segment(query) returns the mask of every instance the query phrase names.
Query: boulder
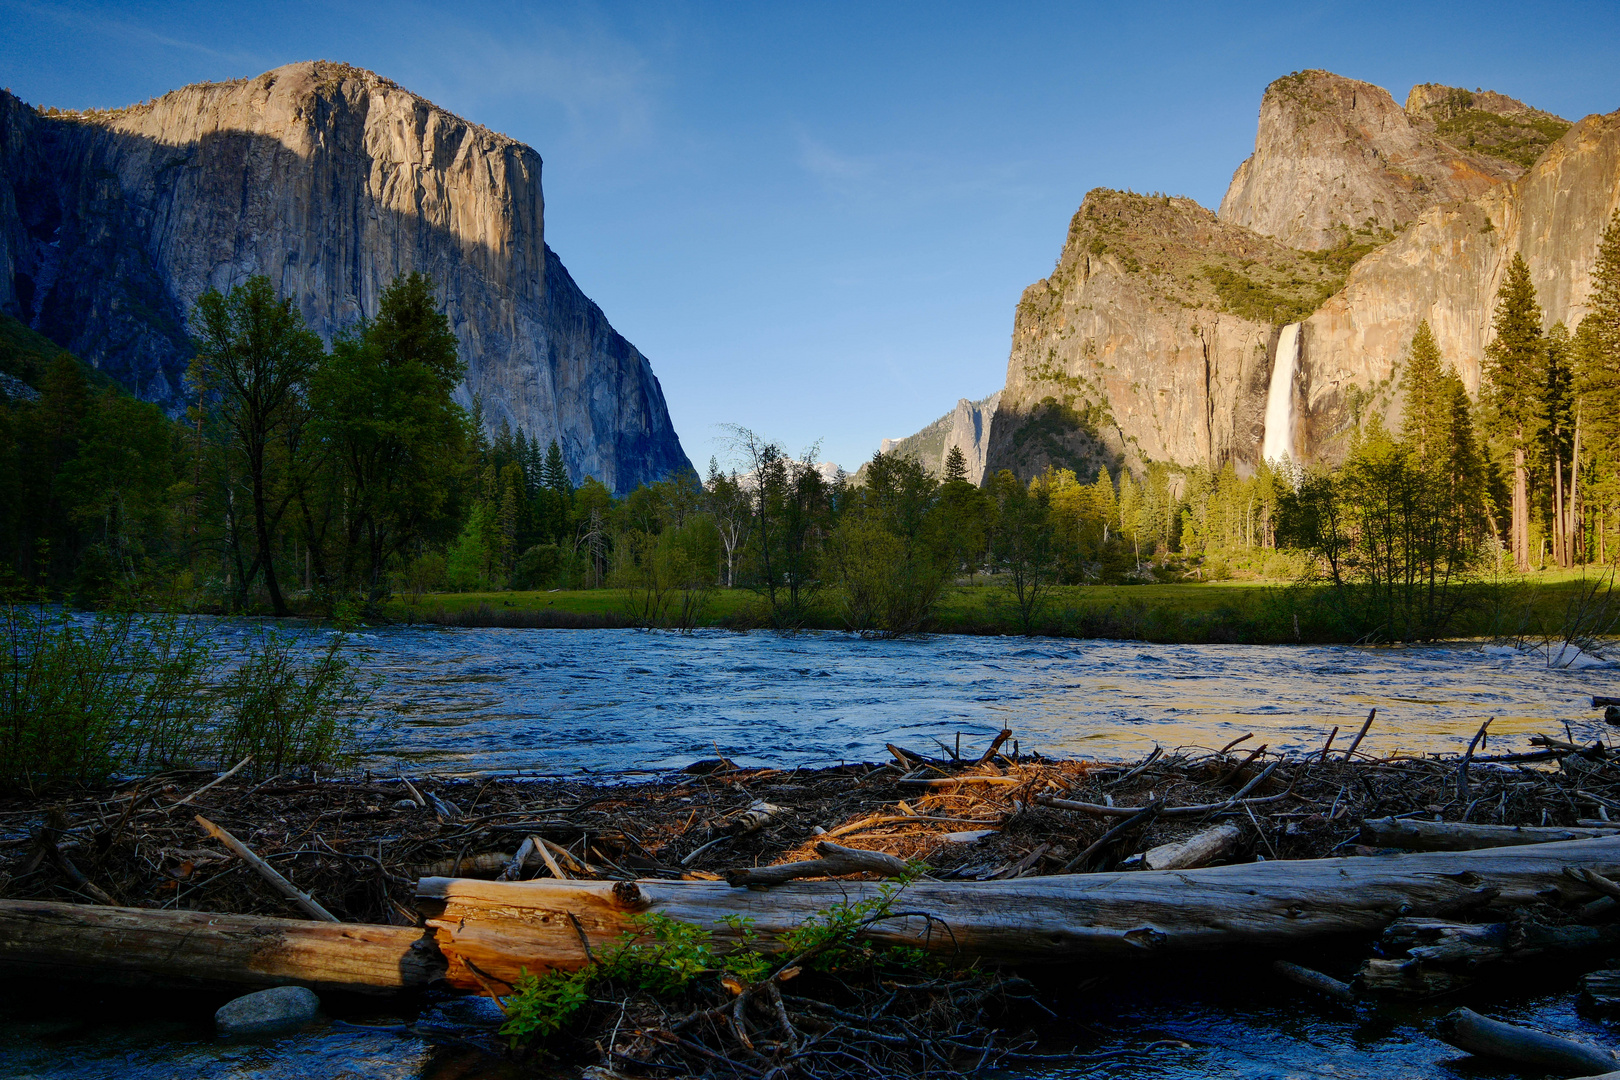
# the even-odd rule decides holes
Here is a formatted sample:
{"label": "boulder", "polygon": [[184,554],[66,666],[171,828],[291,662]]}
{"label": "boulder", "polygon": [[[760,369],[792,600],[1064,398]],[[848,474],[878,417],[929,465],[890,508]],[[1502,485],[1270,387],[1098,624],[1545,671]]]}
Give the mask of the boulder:
{"label": "boulder", "polygon": [[295,1030],[314,1020],[319,1011],[320,1001],[316,994],[307,988],[296,986],[282,986],[252,993],[234,999],[216,1011],[215,1020],[217,1030],[224,1035],[259,1035]]}

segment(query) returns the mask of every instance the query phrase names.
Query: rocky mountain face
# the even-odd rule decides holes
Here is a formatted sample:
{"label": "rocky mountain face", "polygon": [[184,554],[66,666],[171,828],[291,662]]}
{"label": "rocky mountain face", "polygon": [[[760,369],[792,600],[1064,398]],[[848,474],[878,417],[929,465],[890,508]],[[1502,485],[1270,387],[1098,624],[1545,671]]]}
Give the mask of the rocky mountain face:
{"label": "rocky mountain face", "polygon": [[[968,479],[975,484],[981,483],[985,472],[990,427],[1002,395],[998,392],[980,400],[959,399],[954,409],[912,436],[896,439],[883,439],[879,450],[886,455],[895,454],[914,457],[935,477],[942,477],[945,458],[953,447],[961,450],[967,465]],[[856,475],[858,483],[864,476],[864,469]]]}
{"label": "rocky mountain face", "polygon": [[[990,431],[986,469],[1010,468],[1026,478],[1052,464],[1089,475],[1099,466],[1140,468],[1151,462],[1254,468],[1263,450],[1268,392],[1275,374],[1293,420],[1286,442],[1297,460],[1334,460],[1343,454],[1352,425],[1372,409],[1396,416],[1399,361],[1423,318],[1474,392],[1497,289],[1515,251],[1529,261],[1548,321],[1573,326],[1583,312],[1598,238],[1620,200],[1620,113],[1590,117],[1574,125],[1499,94],[1430,85],[1415,88],[1403,110],[1380,88],[1318,71],[1279,79],[1266,92],[1254,154],[1239,167],[1217,215],[1186,199],[1093,190],[1075,215],[1053,274],[1025,291],[1015,314],[1006,382]],[[1279,369],[1277,354],[1282,328],[1292,324],[1289,355]],[[1516,161],[1535,149],[1529,168]]]}
{"label": "rocky mountain face", "polygon": [[1319,71],[1306,71],[1273,81],[1264,94],[1254,154],[1239,166],[1218,211],[1222,221],[1247,227],[1296,248],[1315,250],[1345,243],[1356,234],[1403,227],[1435,203],[1471,199],[1524,171],[1515,163],[1459,149],[1437,136],[1433,122],[1418,123],[1381,87]]}
{"label": "rocky mountain face", "polygon": [[250,80],[191,86],[129,109],[81,114],[42,114],[8,94],[0,94],[0,307],[118,379],[139,395],[176,410],[183,406],[187,316],[200,293],[265,273],[326,341],[375,311],[381,291],[400,272],[421,271],[435,280],[469,369],[458,396],[467,406],[479,395],[492,431],[504,422],[544,442],[557,438],[576,481],[590,474],[620,492],[691,466],[669,421],[661,389],[645,356],[616,332],[545,244],[540,155],[527,146],[456,117],[375,74],[339,64],[312,62],[286,66]]}

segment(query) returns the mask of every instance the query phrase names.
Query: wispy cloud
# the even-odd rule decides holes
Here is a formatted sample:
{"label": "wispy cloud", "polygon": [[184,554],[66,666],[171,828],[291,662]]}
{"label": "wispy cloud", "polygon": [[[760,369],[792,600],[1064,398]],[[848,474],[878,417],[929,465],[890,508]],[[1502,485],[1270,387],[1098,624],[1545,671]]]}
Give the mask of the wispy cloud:
{"label": "wispy cloud", "polygon": [[41,19],[48,19],[74,32],[92,34],[139,46],[157,46],[249,66],[266,63],[261,57],[253,53],[236,50],[222,50],[155,31],[127,17],[110,16],[102,11],[85,11],[72,5],[27,3],[16,0],[3,0],[0,7]]}
{"label": "wispy cloud", "polygon": [[844,152],[800,128],[794,131],[798,165],[830,193],[853,201],[877,203],[899,201],[946,202],[971,198],[1017,198],[1036,189],[1028,182],[1029,168],[1026,162],[1009,160],[972,163],[963,157],[926,152],[899,150],[868,154]]}

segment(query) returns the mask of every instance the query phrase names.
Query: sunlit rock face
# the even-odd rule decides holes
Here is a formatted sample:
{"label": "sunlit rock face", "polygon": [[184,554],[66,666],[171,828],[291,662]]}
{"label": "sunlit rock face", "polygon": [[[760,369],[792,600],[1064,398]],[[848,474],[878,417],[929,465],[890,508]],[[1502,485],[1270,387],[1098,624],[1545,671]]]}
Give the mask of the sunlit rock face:
{"label": "sunlit rock face", "polygon": [[1457,148],[1435,134],[1435,124],[1427,119],[1427,97],[1414,102],[1421,115],[1416,121],[1381,87],[1321,71],[1304,71],[1274,81],[1263,96],[1254,153],[1237,169],[1218,212],[1223,221],[1251,228],[1295,248],[1314,250],[1332,247],[1354,237],[1403,227],[1433,204],[1478,197],[1497,184],[1521,175],[1523,168],[1512,162]]}
{"label": "sunlit rock face", "polygon": [[265,273],[327,342],[375,311],[382,290],[401,272],[421,271],[434,279],[469,369],[457,396],[468,406],[479,396],[491,431],[505,423],[545,442],[557,438],[576,481],[590,474],[620,492],[690,466],[670,423],[661,389],[646,358],[614,330],[545,244],[540,156],[531,148],[450,114],[375,74],[339,64],[311,62],[286,66],[253,79],[191,86],[127,109],[69,116],[41,115],[9,95],[0,96],[0,305],[146,397],[176,410],[183,404],[187,316],[200,293]]}
{"label": "sunlit rock face", "polygon": [[1374,408],[1390,418],[1399,414],[1399,365],[1419,322],[1428,320],[1444,357],[1454,363],[1469,392],[1477,395],[1497,292],[1515,253],[1524,255],[1548,326],[1561,321],[1572,331],[1587,311],[1600,235],[1620,205],[1620,112],[1586,117],[1550,146],[1525,175],[1472,201],[1431,207],[1392,242],[1364,257],[1352,270],[1345,286],[1306,321],[1303,331],[1303,386],[1302,449],[1307,457],[1337,457],[1356,412]]}
{"label": "sunlit rock face", "polygon": [[[915,457],[934,476],[943,477],[945,459],[953,447],[962,451],[969,481],[978,485],[984,478],[990,428],[1001,396],[998,392],[978,401],[959,399],[955,408],[914,435],[896,439],[885,438],[879,447],[882,453]],[[859,478],[864,479],[864,468]]]}
{"label": "sunlit rock face", "polygon": [[[1268,397],[1295,460],[1308,464],[1342,459],[1358,419],[1400,417],[1400,364],[1420,321],[1428,319],[1442,352],[1476,394],[1497,290],[1515,253],[1527,259],[1548,326],[1560,320],[1573,329],[1586,310],[1599,237],[1620,203],[1620,113],[1590,116],[1574,125],[1499,94],[1428,85],[1415,88],[1404,111],[1380,88],[1318,71],[1275,82],[1265,96],[1255,154],[1240,167],[1217,216],[1187,199],[1100,190],[1090,193],[1073,219],[1053,274],[1026,289],[1015,313],[1005,387],[991,428],[987,470],[1009,468],[1026,478],[1051,465],[1089,473],[1099,465],[1139,469],[1152,462],[1253,469],[1265,453]],[[1293,371],[1277,371],[1280,332],[1298,323],[1286,340]],[[1473,139],[1479,153],[1457,149],[1439,134]],[[1528,168],[1514,161],[1536,152]]]}

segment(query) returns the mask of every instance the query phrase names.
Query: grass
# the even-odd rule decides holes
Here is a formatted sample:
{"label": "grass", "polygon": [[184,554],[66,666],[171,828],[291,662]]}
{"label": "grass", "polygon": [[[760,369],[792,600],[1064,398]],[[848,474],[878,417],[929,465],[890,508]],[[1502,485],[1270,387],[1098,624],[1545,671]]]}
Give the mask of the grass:
{"label": "grass", "polygon": [[[1038,625],[1040,633],[1059,636],[1184,643],[1327,643],[1359,641],[1364,633],[1346,624],[1338,597],[1330,587],[1273,580],[1247,579],[1212,582],[1050,587]],[[385,613],[400,622],[431,622],[446,625],[579,628],[629,627],[629,597],[621,589],[426,594],[412,605],[396,598]],[[1456,637],[1532,636],[1555,633],[1586,579],[1579,571],[1550,571],[1481,583],[1454,629]],[[935,632],[992,635],[1017,633],[1017,614],[1005,589],[997,582],[983,578],[947,589],[932,628]],[[716,590],[699,625],[737,629],[753,628],[765,623],[763,600],[750,589]],[[806,629],[842,630],[835,597],[826,591]]]}

